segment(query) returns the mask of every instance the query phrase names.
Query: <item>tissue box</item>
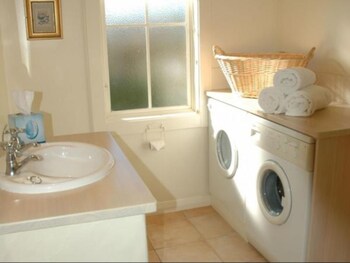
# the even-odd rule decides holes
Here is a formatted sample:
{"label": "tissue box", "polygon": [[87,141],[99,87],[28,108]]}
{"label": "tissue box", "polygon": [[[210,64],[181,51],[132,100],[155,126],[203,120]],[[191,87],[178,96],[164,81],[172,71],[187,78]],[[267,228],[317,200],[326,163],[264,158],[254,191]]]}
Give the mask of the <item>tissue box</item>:
{"label": "tissue box", "polygon": [[43,117],[42,113],[31,113],[30,115],[26,115],[19,113],[17,114],[9,114],[8,117],[8,123],[10,128],[20,128],[25,130],[25,132],[23,133],[19,133],[18,135],[21,140],[25,143],[29,143],[34,142],[42,143],[45,142],[45,137],[43,121]]}

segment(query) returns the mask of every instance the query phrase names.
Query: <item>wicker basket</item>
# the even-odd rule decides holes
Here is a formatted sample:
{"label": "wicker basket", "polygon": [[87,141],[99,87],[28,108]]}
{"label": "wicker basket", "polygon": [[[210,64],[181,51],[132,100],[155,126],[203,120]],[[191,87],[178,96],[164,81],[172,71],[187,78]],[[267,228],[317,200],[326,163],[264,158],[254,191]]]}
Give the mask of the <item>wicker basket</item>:
{"label": "wicker basket", "polygon": [[229,85],[233,92],[238,93],[241,97],[257,98],[260,92],[263,88],[273,86],[273,75],[279,70],[290,67],[306,67],[313,56],[315,50],[314,46],[307,54],[285,53],[235,53],[227,54],[220,48],[214,45],[213,50],[214,56],[218,63]]}

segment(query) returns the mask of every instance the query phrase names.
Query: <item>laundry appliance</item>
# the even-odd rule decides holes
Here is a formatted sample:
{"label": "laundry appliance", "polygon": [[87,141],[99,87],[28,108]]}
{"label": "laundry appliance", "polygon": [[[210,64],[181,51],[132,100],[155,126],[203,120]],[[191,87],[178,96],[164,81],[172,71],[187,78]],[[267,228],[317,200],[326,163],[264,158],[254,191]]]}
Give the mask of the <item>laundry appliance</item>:
{"label": "laundry appliance", "polygon": [[212,205],[235,230],[245,239],[245,198],[246,186],[244,164],[249,160],[245,160],[246,156],[243,152],[245,146],[246,140],[249,136],[249,127],[245,125],[247,113],[230,105],[213,99],[208,99],[209,125],[209,186]]}
{"label": "laundry appliance", "polygon": [[313,168],[315,145],[315,140],[308,136],[257,116],[249,114],[250,138],[247,147],[250,157],[247,163],[246,190],[246,228],[247,240],[270,261],[286,262],[301,262],[306,261],[306,257],[312,188]]}

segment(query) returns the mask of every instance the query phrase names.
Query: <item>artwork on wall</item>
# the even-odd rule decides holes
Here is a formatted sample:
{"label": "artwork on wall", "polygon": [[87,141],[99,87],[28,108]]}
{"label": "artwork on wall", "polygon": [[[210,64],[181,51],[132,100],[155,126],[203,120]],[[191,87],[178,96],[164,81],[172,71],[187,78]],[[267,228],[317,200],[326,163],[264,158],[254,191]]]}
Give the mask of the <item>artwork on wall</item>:
{"label": "artwork on wall", "polygon": [[28,39],[53,39],[62,38],[61,12],[61,5],[60,0],[26,0],[26,13],[27,31],[27,35]]}

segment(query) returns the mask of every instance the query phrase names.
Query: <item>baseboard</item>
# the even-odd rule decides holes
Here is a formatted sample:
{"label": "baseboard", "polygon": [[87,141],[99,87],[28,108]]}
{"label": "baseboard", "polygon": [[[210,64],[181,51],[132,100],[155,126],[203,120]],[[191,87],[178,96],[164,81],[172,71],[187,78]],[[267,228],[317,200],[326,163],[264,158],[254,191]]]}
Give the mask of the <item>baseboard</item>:
{"label": "baseboard", "polygon": [[170,200],[168,201],[157,202],[157,213],[161,213],[172,212],[180,211],[190,209],[211,205],[211,199],[210,195],[205,195],[207,196],[198,196],[187,198]]}

